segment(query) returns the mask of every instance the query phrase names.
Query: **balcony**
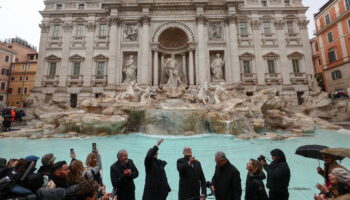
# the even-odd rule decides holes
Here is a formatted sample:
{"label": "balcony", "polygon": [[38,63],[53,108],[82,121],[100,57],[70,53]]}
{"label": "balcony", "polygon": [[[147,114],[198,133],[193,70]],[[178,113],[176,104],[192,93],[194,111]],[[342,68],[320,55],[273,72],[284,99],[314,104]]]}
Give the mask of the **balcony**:
{"label": "balcony", "polygon": [[244,84],[249,85],[256,85],[257,83],[257,78],[255,73],[242,73],[241,75],[241,79]]}
{"label": "balcony", "polygon": [[92,80],[92,86],[96,86],[100,85],[105,86],[107,85],[107,77],[109,76],[105,75],[93,75]]}
{"label": "balcony", "polygon": [[69,75],[67,81],[67,85],[68,87],[77,86],[82,86],[83,84],[83,75]]}
{"label": "balcony", "polygon": [[57,75],[45,75],[44,77],[43,75],[42,86],[43,87],[51,86],[53,87],[57,87],[59,82],[59,76]]}
{"label": "balcony", "polygon": [[265,73],[265,81],[267,85],[278,84],[282,84],[282,77],[280,73]]}
{"label": "balcony", "polygon": [[290,79],[292,84],[299,84],[297,83],[303,84],[307,84],[308,82],[306,75],[306,73],[302,72],[298,72],[300,73],[290,73]]}
{"label": "balcony", "polygon": [[48,48],[61,48],[62,46],[62,37],[56,36],[51,36],[53,37],[49,37],[48,41],[47,45],[48,43]]}

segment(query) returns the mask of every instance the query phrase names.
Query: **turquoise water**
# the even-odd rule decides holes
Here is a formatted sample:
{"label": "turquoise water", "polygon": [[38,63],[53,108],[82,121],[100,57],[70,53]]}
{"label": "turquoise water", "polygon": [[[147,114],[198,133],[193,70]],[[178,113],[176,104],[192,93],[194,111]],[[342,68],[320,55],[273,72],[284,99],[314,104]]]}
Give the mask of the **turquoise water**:
{"label": "turquoise water", "polygon": [[[215,168],[214,155],[216,151],[221,151],[225,152],[228,158],[241,172],[242,186],[244,190],[245,185],[246,171],[245,167],[250,158],[255,158],[262,154],[270,157],[269,152],[275,148],[281,148],[286,154],[292,174],[291,182],[290,186],[291,200],[296,200],[313,199],[313,194],[317,191],[314,186],[317,183],[322,183],[322,178],[315,172],[319,161],[301,157],[294,154],[297,147],[307,144],[319,144],[334,147],[349,147],[350,133],[344,131],[340,132],[319,132],[313,137],[295,138],[282,141],[273,141],[264,139],[242,140],[236,138],[232,136],[212,135],[202,135],[191,137],[164,136],[165,141],[160,147],[159,158],[168,161],[166,169],[169,183],[172,189],[168,199],[173,200],[177,199],[178,185],[178,173],[176,169],[176,162],[178,158],[182,157],[182,150],[184,146],[192,146],[193,154],[202,164],[203,168],[207,180],[211,180]],[[108,191],[112,191],[109,175],[109,168],[116,160],[116,154],[118,150],[123,149],[128,150],[130,159],[133,159],[140,173],[139,177],[135,179],[137,200],[141,199],[144,185],[145,175],[143,161],[147,150],[157,142],[158,138],[156,137],[140,134],[124,135],[77,139],[43,139],[39,140],[17,139],[0,139],[0,157],[11,158],[25,157],[32,154],[40,157],[46,153],[53,152],[57,157],[56,161],[63,160],[70,161],[69,152],[69,148],[74,148],[78,159],[85,161],[86,156],[91,150],[91,143],[95,141],[102,156],[103,172],[104,181],[107,186]],[[344,159],[342,164],[350,169],[350,159]]]}

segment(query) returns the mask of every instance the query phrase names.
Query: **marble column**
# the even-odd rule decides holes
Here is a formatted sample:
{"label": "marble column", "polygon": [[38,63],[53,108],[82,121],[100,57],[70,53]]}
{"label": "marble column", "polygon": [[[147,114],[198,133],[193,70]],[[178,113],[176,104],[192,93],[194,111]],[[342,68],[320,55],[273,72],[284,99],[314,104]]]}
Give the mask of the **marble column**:
{"label": "marble column", "polygon": [[40,41],[39,52],[40,52],[37,65],[37,68],[35,80],[35,87],[41,87],[43,76],[46,75],[45,72],[47,72],[47,65],[45,61],[46,49],[47,47],[49,34],[50,26],[49,22],[44,21],[46,17],[45,16],[41,25],[40,23],[41,32]]}
{"label": "marble column", "polygon": [[186,62],[187,64],[186,59],[186,53],[183,53],[182,58],[182,72],[185,76],[186,78],[187,73],[186,67],[187,68]]}
{"label": "marble column", "polygon": [[158,52],[157,50],[154,50],[154,54],[153,63],[154,64],[153,71],[154,74],[153,75],[154,80],[153,84],[154,86],[158,86],[159,80],[159,67]]}
{"label": "marble column", "polygon": [[59,75],[59,87],[65,87],[67,81],[68,75],[72,74],[71,73],[71,64],[69,60],[70,47],[71,43],[71,38],[73,27],[72,20],[72,16],[70,16],[66,18],[67,20],[68,21],[63,24],[61,34],[62,32],[62,59],[60,65],[58,65],[56,71],[56,75]]}
{"label": "marble column", "polygon": [[117,43],[119,35],[118,34],[118,28],[119,18],[116,16],[111,16],[110,20],[111,24],[110,39],[110,49],[109,62],[107,71],[108,79],[108,85],[115,85],[116,83],[116,79],[117,73],[116,75],[117,61],[117,54],[116,56],[117,48]]}
{"label": "marble column", "polygon": [[96,74],[94,65],[96,64],[94,59],[93,58],[94,40],[96,28],[95,20],[95,16],[91,15],[89,16],[89,20],[87,24],[86,43],[86,63],[84,63],[83,74],[84,81],[83,85],[86,86],[91,86],[91,84],[92,76]]}
{"label": "marble column", "polygon": [[208,80],[207,79],[208,67],[206,62],[207,58],[207,54],[208,54],[206,50],[207,48],[206,38],[205,37],[204,26],[206,19],[203,15],[199,15],[198,17],[197,15],[197,21],[198,41],[198,64],[196,68],[196,75],[197,73],[196,80],[197,78],[196,83],[199,84],[206,81],[210,81]]}
{"label": "marble column", "polygon": [[[276,61],[276,69],[277,73],[280,73],[282,77],[283,84],[291,84],[290,75],[291,71],[292,73],[291,60],[288,59],[287,55],[287,51],[280,51],[279,53],[278,51],[279,57]],[[276,35],[277,39],[277,43],[280,48],[287,48],[286,37],[285,31],[284,26],[285,28],[285,23],[282,21],[277,21],[281,23],[275,23]],[[309,43],[308,44],[310,47]]]}
{"label": "marble column", "polygon": [[232,14],[225,19],[227,19],[227,23],[229,23],[230,46],[230,64],[231,62],[229,80],[230,80],[234,83],[239,83],[241,80],[240,74],[241,70],[240,69],[240,65],[238,51],[238,41],[236,21],[235,19],[236,17]]}
{"label": "marble column", "polygon": [[189,83],[191,86],[195,84],[194,81],[194,59],[193,50],[190,50],[189,53]]}
{"label": "marble column", "polygon": [[137,72],[138,78],[138,83],[150,85],[148,84],[151,84],[151,80],[150,55],[151,55],[150,48],[149,35],[150,35],[149,31],[150,31],[149,27],[150,21],[150,17],[146,15],[143,15],[140,20],[142,24],[142,38],[140,48],[141,46],[140,55],[141,59],[139,60],[141,61],[138,65],[138,74]]}

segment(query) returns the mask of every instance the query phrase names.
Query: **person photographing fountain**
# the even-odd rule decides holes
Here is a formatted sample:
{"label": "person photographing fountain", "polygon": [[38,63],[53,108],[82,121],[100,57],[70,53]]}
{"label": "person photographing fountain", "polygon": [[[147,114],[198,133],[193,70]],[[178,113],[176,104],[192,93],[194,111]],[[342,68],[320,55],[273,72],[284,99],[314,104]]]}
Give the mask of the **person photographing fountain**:
{"label": "person photographing fountain", "polygon": [[[200,162],[195,159],[192,155],[192,151],[190,147],[184,147],[183,152],[184,157],[177,160],[177,169],[179,173],[180,178],[179,183],[179,200],[205,200],[207,195],[206,186],[206,182],[204,174]],[[201,189],[202,193],[199,193]]]}
{"label": "person photographing fountain", "polygon": [[158,153],[159,147],[164,140],[160,139],[155,146],[148,151],[144,161],[145,165],[146,174],[144,191],[142,200],[164,200],[167,198],[168,194],[171,190],[171,189],[168,183],[166,174],[165,169],[164,169],[167,163],[165,161],[158,159]]}
{"label": "person photographing fountain", "polygon": [[288,188],[290,180],[290,176],[291,176],[289,167],[287,163],[285,155],[282,150],[278,149],[275,149],[271,151],[272,160],[274,160],[268,165],[266,162],[265,157],[260,156],[258,160],[259,160],[267,174],[267,188],[269,188],[269,199],[272,200],[287,200],[289,199],[289,195]]}
{"label": "person photographing fountain", "polygon": [[139,173],[136,167],[131,159],[128,159],[128,152],[123,149],[118,152],[117,157],[118,160],[111,166],[110,172],[110,176],[113,187],[114,192],[117,196],[119,200],[135,200],[135,188],[134,179],[138,177]]}

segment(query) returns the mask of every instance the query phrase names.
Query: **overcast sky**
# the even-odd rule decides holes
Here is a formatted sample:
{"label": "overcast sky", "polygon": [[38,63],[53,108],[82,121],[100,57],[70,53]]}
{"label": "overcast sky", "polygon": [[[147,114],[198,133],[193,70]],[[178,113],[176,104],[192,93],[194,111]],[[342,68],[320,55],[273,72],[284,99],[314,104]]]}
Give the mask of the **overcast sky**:
{"label": "overcast sky", "polygon": [[[40,30],[39,25],[41,20],[41,16],[39,13],[40,10],[43,10],[44,6],[43,0],[0,0],[0,39],[1,41],[7,38],[11,38],[17,36],[24,39],[31,44],[38,47],[40,38]],[[309,7],[307,14],[308,19],[310,20],[309,29],[309,36],[311,39],[314,29],[313,14],[317,12],[321,6],[325,4],[329,0],[302,0],[305,6]]]}

